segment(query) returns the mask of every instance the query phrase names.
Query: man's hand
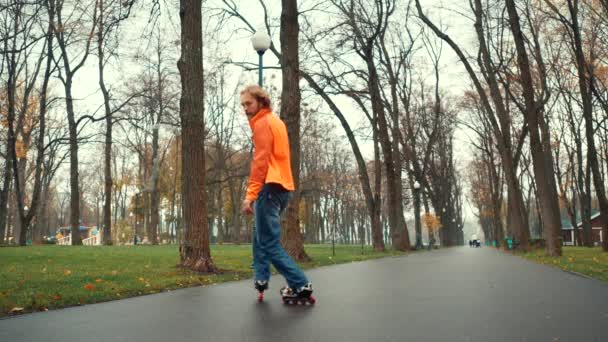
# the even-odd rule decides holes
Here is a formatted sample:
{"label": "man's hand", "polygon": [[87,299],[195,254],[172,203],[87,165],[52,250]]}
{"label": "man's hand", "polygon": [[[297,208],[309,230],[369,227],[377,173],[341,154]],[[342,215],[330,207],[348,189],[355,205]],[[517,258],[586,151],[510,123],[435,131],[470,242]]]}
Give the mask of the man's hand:
{"label": "man's hand", "polygon": [[242,203],[241,210],[242,213],[246,215],[250,215],[253,214],[253,210],[252,206],[253,202],[249,200],[245,199]]}

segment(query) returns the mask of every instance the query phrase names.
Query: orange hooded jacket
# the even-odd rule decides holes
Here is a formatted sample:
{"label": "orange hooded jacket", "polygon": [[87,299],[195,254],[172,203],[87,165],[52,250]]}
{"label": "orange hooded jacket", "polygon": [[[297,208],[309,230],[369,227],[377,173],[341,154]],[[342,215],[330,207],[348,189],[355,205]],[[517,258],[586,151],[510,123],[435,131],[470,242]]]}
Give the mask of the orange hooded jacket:
{"label": "orange hooded jacket", "polygon": [[274,183],[279,184],[287,190],[292,191],[295,189],[291,170],[289,142],[286,126],[281,119],[268,108],[263,108],[250,119],[249,123],[253,133],[254,155],[252,160],[248,186],[245,199],[252,201],[256,200],[260,191],[264,184],[269,183]]}

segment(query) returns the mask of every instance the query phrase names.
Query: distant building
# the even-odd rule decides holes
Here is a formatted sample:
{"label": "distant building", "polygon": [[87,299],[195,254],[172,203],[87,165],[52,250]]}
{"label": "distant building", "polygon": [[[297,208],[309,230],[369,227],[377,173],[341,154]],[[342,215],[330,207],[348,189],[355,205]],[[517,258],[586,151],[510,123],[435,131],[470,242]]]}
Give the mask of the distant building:
{"label": "distant building", "polygon": [[[83,245],[101,245],[101,235],[99,231],[96,226],[80,226],[79,229]],[[56,230],[56,237],[58,245],[72,245],[71,236],[71,226],[67,226],[65,227],[61,227]]]}
{"label": "distant building", "polygon": [[[601,222],[601,212],[597,212],[591,216],[592,240],[595,245],[601,245],[605,237],[603,237]],[[562,233],[563,245],[571,246],[574,245],[575,237],[575,232],[571,224],[568,220],[562,220]],[[578,221],[577,225],[577,229],[582,229],[582,221]]]}

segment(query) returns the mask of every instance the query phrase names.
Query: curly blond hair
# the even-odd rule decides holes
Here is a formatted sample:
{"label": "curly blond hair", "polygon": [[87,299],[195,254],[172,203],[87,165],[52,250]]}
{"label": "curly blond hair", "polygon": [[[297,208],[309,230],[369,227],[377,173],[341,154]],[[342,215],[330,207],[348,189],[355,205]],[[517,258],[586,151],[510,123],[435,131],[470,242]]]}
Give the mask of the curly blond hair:
{"label": "curly blond hair", "polygon": [[240,95],[247,93],[254,97],[262,106],[263,108],[267,108],[272,109],[272,103],[269,95],[263,88],[258,85],[250,85],[246,87],[240,92]]}

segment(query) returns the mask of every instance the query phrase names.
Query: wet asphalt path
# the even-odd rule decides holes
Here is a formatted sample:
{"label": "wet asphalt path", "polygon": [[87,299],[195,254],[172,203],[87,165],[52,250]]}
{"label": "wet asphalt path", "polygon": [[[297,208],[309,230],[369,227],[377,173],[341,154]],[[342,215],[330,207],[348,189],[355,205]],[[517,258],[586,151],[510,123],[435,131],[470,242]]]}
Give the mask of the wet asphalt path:
{"label": "wet asphalt path", "polygon": [[417,253],[406,256],[324,267],[306,272],[313,283],[318,303],[311,307],[287,306],[281,302],[278,292],[284,281],[279,277],[273,278],[264,303],[257,303],[251,280],[187,289],[111,302],[20,316],[0,320],[0,342],[33,341],[86,342],[103,341],[147,342],[164,341],[176,342],[231,341],[484,341],[603,341],[608,341],[608,283],[591,280],[486,248],[474,249],[464,247]]}

